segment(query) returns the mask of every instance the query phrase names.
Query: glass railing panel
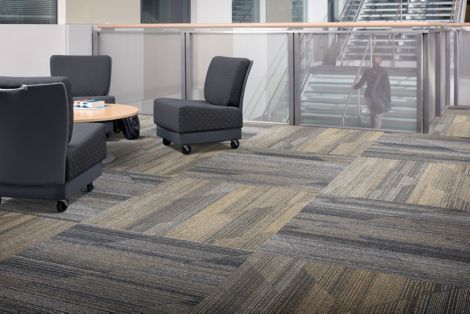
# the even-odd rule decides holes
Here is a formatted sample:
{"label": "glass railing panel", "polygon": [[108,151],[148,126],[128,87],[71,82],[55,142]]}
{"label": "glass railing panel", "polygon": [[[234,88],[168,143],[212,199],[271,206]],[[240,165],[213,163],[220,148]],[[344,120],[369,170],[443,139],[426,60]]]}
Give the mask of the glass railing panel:
{"label": "glass railing panel", "polygon": [[458,105],[470,105],[470,67],[470,31],[465,31],[463,30],[459,32],[458,54],[458,68],[459,78],[458,76],[459,84],[458,88],[459,94],[458,100]]}
{"label": "glass railing panel", "polygon": [[127,103],[140,106],[142,113],[153,114],[153,99],[163,97],[182,98],[182,35],[178,32],[165,32],[145,31],[139,29],[134,31],[109,31],[100,33],[99,53],[103,55],[110,55],[112,59],[112,74],[110,94],[115,96],[117,102]]}
{"label": "glass railing panel", "polygon": [[[301,98],[300,111],[301,125],[317,125],[337,127],[372,128],[415,132],[417,128],[417,109],[418,105],[417,76],[417,35],[412,33],[400,33],[380,32],[376,33],[364,32],[343,33],[307,33],[301,34],[301,42],[303,46],[301,53]],[[353,88],[355,82],[359,81],[366,71],[371,78],[379,75],[372,71],[371,67],[374,57],[379,57],[381,61],[379,72],[384,71],[377,86],[372,79],[360,89]],[[391,101],[390,108],[381,113],[380,105],[373,104],[370,93],[371,89],[376,89],[380,95],[390,95]]]}
{"label": "glass railing panel", "polygon": [[254,61],[245,91],[243,112],[245,121],[253,121],[287,123],[289,119],[289,84],[288,61],[288,33],[228,33],[218,32],[204,33],[192,33],[192,98],[199,100],[204,99],[204,81],[210,61],[214,56],[245,57]]}

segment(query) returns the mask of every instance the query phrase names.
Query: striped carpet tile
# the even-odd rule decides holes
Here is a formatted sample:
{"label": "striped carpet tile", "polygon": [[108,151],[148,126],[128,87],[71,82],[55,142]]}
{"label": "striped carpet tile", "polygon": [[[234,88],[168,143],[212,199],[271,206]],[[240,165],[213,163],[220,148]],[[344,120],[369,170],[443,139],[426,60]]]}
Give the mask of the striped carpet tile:
{"label": "striped carpet tile", "polygon": [[29,215],[11,212],[0,212],[0,261],[19,252],[20,252],[32,245],[48,239],[74,225],[76,223],[60,220],[56,220]]}
{"label": "striped carpet tile", "polygon": [[145,192],[156,187],[166,179],[165,177],[144,175],[136,173],[129,173],[107,169],[94,183],[95,187],[93,193],[82,192],[78,192],[71,197],[68,210],[60,214],[56,210],[56,205],[55,201],[47,200],[26,199],[12,198],[2,198],[2,203],[0,206],[0,211],[9,211],[40,216],[49,218],[79,222],[90,218],[130,198]]}
{"label": "striped carpet tile", "polygon": [[315,193],[308,189],[248,185],[185,177],[181,176],[170,179],[155,190],[122,203],[91,219],[86,223],[106,228],[128,230],[153,235],[158,235],[204,243],[208,243],[235,248],[254,250],[273,235],[313,199]]}
{"label": "striped carpet tile", "polygon": [[293,152],[299,152],[319,154],[325,154],[356,157],[361,155],[365,150],[381,136],[384,132],[326,128],[310,127],[288,126],[275,126],[270,129],[255,136],[246,141],[246,146],[259,149],[272,150],[279,150]]}
{"label": "striped carpet tile", "polygon": [[365,198],[392,202],[431,206],[466,211],[470,211],[470,164],[436,163],[416,161],[369,158],[358,158],[338,177],[327,187],[321,193],[341,197]]}
{"label": "striped carpet tile", "polygon": [[265,151],[250,149],[242,149],[235,152],[226,152],[217,156],[198,163],[188,170],[188,175],[197,178],[207,179],[258,185],[271,185],[275,186],[298,187],[304,189],[311,189],[318,192],[325,187],[337,176],[341,173],[352,160],[350,157],[343,157],[323,155],[306,154]]}
{"label": "striped carpet tile", "polygon": [[363,153],[362,157],[390,158],[404,160],[426,161],[439,162],[455,162],[470,163],[470,143],[467,139],[457,138],[452,138],[441,136],[418,135],[414,134],[403,136],[403,134],[387,133],[380,138]]}
{"label": "striped carpet tile", "polygon": [[464,313],[470,311],[470,288],[456,287],[428,281],[414,280],[405,277],[358,269],[354,269],[332,264],[327,264],[273,255],[259,252],[254,254],[234,273],[223,287],[215,291],[198,306],[195,311],[205,313],[349,313]]}
{"label": "striped carpet tile", "polygon": [[317,261],[336,263],[351,267],[403,275],[412,278],[425,279],[470,287],[470,213],[433,207],[401,204],[373,200],[352,198],[342,198],[319,195],[291,221],[272,238],[263,245],[262,250],[274,254],[278,254]]}
{"label": "striped carpet tile", "polygon": [[468,107],[467,108],[461,107],[462,108],[448,109],[444,116],[440,118],[437,124],[434,128],[432,132],[434,134],[456,137],[470,138],[470,111]]}
{"label": "striped carpet tile", "polygon": [[82,225],[77,225],[47,241],[39,244],[0,263],[0,311],[14,308],[19,309],[46,311],[53,309],[58,311],[91,313],[107,311],[114,312],[189,312],[212,291],[221,285],[248,257],[247,251],[236,250],[126,232],[108,230]]}

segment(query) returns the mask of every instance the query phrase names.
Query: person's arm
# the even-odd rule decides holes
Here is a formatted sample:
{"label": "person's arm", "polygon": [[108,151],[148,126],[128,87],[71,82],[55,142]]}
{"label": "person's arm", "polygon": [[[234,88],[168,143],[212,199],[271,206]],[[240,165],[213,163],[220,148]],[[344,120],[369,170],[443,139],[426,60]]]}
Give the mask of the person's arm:
{"label": "person's arm", "polygon": [[360,80],[355,84],[354,84],[353,88],[355,89],[359,89],[359,88],[363,87],[367,80],[368,70],[366,70],[363,74]]}

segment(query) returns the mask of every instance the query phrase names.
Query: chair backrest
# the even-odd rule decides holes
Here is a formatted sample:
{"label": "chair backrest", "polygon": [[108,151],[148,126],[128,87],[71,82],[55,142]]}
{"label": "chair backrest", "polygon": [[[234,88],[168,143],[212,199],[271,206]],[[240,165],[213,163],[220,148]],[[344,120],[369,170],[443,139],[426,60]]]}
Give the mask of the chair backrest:
{"label": "chair backrest", "polygon": [[50,59],[50,68],[52,76],[63,76],[67,77],[72,86],[72,97],[91,96],[106,96],[109,92],[111,76],[111,58],[108,56],[77,56],[53,55]]}
{"label": "chair backrest", "polygon": [[222,106],[233,106],[242,109],[245,86],[251,69],[252,63],[249,59],[217,56],[212,59],[212,60],[209,66],[205,81],[204,94],[206,101],[212,104]]}
{"label": "chair backrest", "polygon": [[72,88],[67,78],[63,77],[14,77],[0,76],[0,88],[7,89],[13,89],[21,87],[23,85],[34,85],[56,83],[62,83],[65,85],[67,92],[67,98],[69,110],[68,113],[69,120],[68,143],[71,139],[73,134],[73,123],[74,119],[73,102],[73,97],[71,92]]}
{"label": "chair backrest", "polygon": [[64,83],[53,83],[42,85],[24,85],[18,88],[10,89],[0,89],[0,184],[15,185],[46,185],[63,184],[65,180],[65,168],[69,121],[66,89]]}

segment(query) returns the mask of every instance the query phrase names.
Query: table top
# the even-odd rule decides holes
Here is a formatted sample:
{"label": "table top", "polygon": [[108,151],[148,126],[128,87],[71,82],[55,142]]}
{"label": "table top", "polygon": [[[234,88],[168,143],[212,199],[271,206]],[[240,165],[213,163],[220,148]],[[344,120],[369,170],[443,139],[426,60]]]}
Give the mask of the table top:
{"label": "table top", "polygon": [[140,109],[134,106],[119,104],[107,104],[105,109],[74,109],[74,122],[98,122],[111,121],[131,117],[137,115]]}

